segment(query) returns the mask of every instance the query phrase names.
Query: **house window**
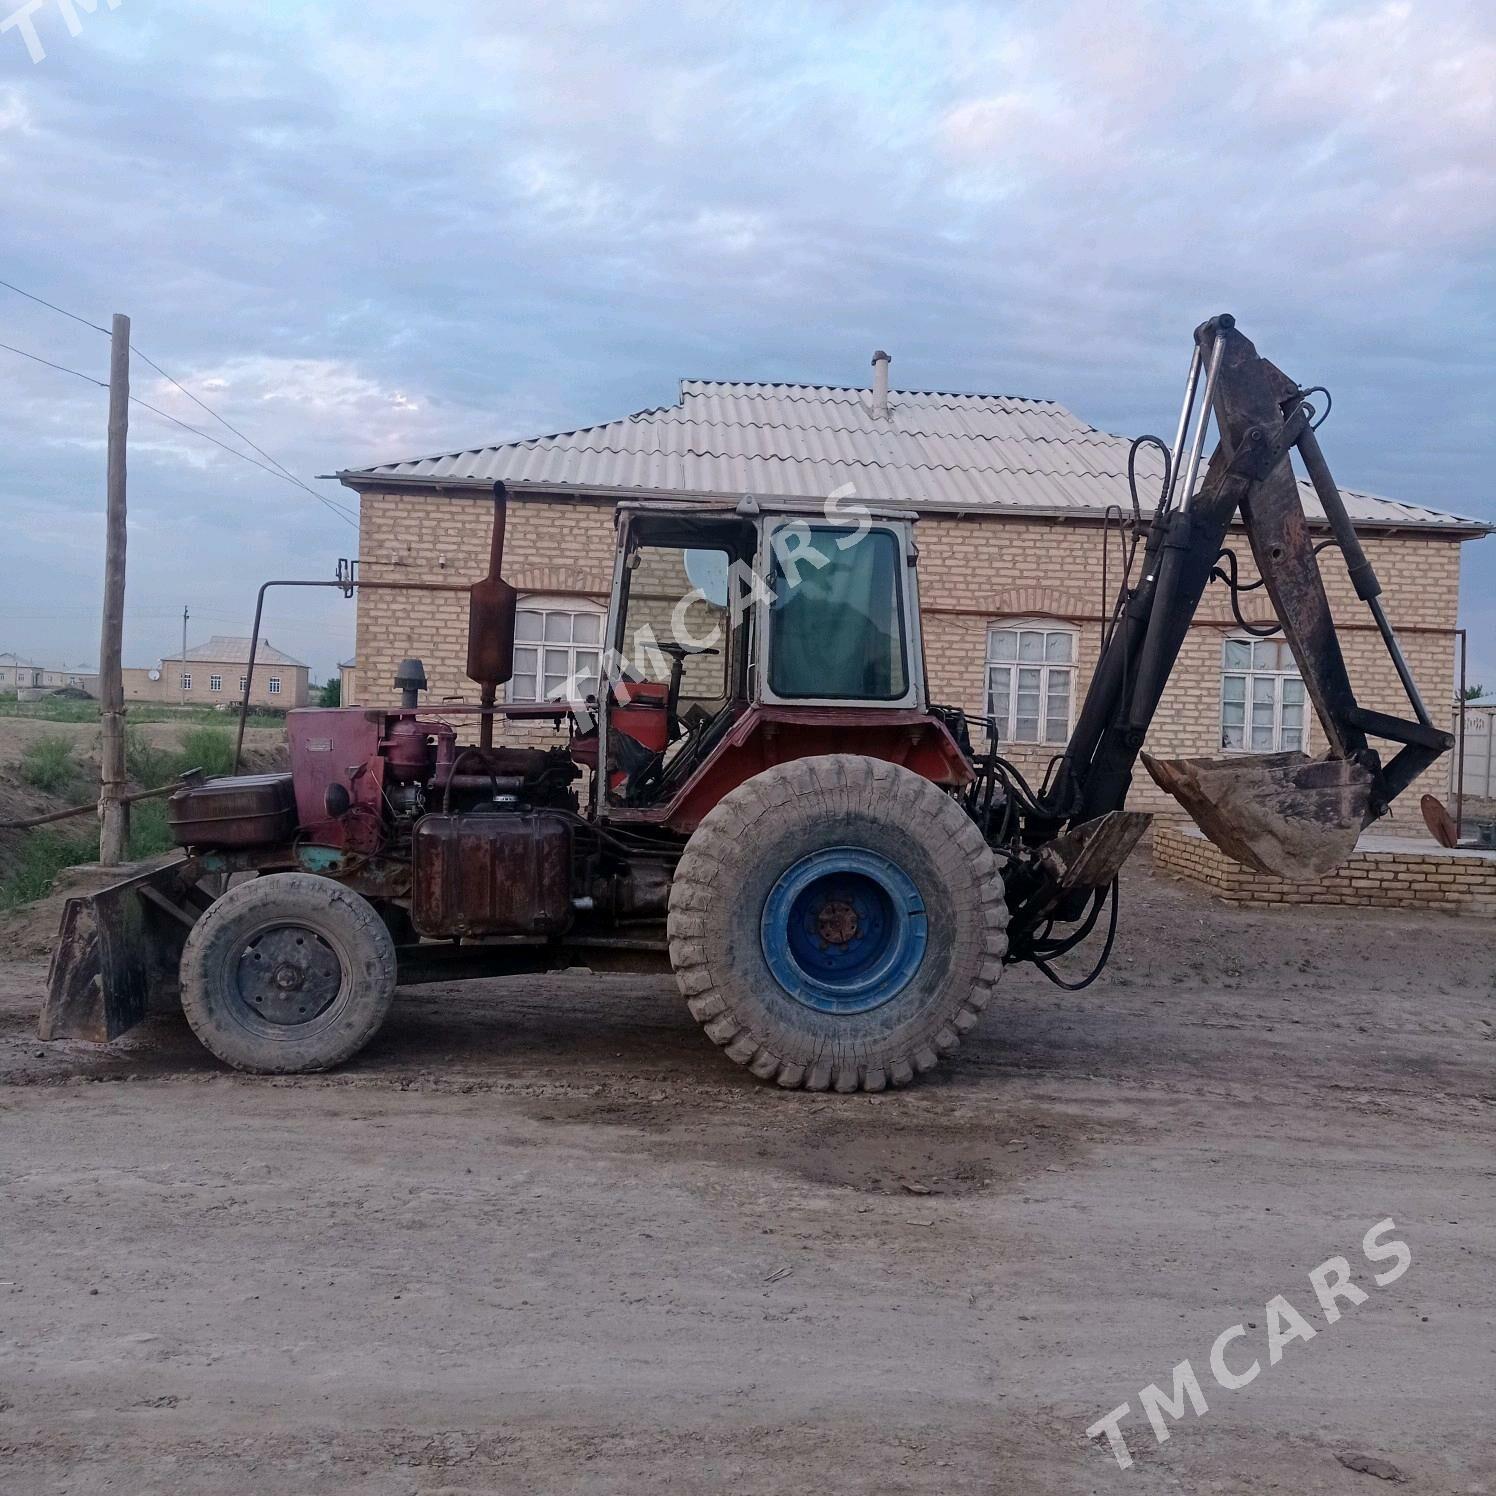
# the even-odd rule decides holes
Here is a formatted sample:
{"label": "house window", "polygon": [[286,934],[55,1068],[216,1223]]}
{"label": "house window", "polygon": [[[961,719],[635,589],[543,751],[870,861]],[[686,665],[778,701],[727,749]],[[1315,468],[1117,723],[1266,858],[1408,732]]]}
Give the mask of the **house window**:
{"label": "house window", "polygon": [[192,678],[190,674],[184,672],[181,676],[181,689],[187,691],[192,689]]}
{"label": "house window", "polygon": [[214,674],[209,676],[209,688],[210,692],[219,692],[222,688],[222,676]]}
{"label": "house window", "polygon": [[1075,680],[1076,635],[1072,629],[1037,622],[996,625],[987,630],[987,715],[995,722],[999,740],[1023,743],[1063,745],[1069,737]]}
{"label": "house window", "polygon": [[1279,640],[1229,638],[1224,641],[1221,698],[1221,746],[1232,751],[1267,752],[1302,750],[1305,744],[1304,685],[1287,642]]}
{"label": "house window", "polygon": [[241,694],[245,690],[247,683],[247,676],[240,675],[238,683],[238,689]]}
{"label": "house window", "polygon": [[563,695],[567,682],[578,677],[577,693],[582,699],[597,692],[604,616],[596,610],[531,604],[518,608],[515,629],[514,672],[508,688],[508,700],[516,702],[545,700]]}
{"label": "house window", "polygon": [[281,682],[279,677],[271,675],[268,680],[268,692],[271,694],[279,694],[281,690]]}

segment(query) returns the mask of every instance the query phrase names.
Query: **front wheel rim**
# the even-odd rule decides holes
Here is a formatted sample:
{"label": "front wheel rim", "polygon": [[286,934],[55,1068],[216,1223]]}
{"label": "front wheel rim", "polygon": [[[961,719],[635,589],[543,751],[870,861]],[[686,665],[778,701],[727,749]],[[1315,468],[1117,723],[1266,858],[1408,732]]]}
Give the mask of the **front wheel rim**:
{"label": "front wheel rim", "polygon": [[780,876],[766,898],[761,919],[761,945],[770,972],[787,996],[817,1012],[846,1015],[869,1011],[891,1000],[909,984],[922,964],[928,941],[928,920],[923,900],[914,882],[892,859],[866,849],[845,846],[822,849],[799,860]]}
{"label": "front wheel rim", "polygon": [[315,1022],[336,1002],[344,986],[343,964],[336,950],[324,937],[307,927],[286,922],[259,929],[243,942],[231,976],[233,991],[244,1011],[280,1028],[291,1028]]}

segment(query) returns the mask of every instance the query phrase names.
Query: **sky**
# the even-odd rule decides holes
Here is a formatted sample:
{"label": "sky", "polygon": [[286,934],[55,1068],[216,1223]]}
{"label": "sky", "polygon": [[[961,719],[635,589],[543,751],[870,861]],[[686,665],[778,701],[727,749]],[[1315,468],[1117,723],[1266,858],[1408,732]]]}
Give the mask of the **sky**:
{"label": "sky", "polygon": [[[1193,326],[1223,310],[1300,383],[1329,385],[1336,404],[1320,440],[1341,484],[1496,521],[1496,8],[1453,3],[871,3],[346,3],[342,0],[26,0],[0,36],[0,278],[98,325],[129,313],[136,348],[312,489],[353,508],[354,495],[312,475],[586,425],[675,400],[680,377],[865,384],[874,347],[893,353],[893,384],[1054,398],[1103,430],[1172,434]],[[147,665],[178,646],[186,606],[190,640],[249,631],[256,585],[269,576],[324,576],[358,547],[354,528],[303,490],[136,406],[131,425],[126,664]],[[96,662],[102,566],[106,394],[101,388],[0,348],[0,646],[54,665]],[[325,677],[353,648],[353,605],[334,593],[274,594],[262,633]],[[101,333],[0,288],[0,341],[102,381],[109,345]],[[1466,545],[1461,614],[1471,633],[1471,676],[1496,686],[1496,538]],[[247,452],[225,427],[137,358],[135,395]]]}

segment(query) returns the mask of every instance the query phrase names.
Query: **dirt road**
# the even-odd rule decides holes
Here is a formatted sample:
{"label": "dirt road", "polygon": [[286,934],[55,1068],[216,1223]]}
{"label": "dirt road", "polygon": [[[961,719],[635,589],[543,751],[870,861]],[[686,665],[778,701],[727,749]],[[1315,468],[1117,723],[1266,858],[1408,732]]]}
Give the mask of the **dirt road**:
{"label": "dirt road", "polygon": [[[1071,996],[1018,969],[954,1069],[898,1095],[831,1098],[762,1089],[703,1042],[666,981],[572,976],[409,992],[373,1049],[342,1073],[283,1082],[225,1075],[171,1018],[108,1052],[32,1039],[42,972],[32,963],[0,968],[0,1126],[4,1211],[0,1293],[0,1489],[8,1493],[200,1493],[777,1492],[1370,1492],[1390,1487],[1336,1458],[1360,1454],[1391,1463],[1417,1492],[1496,1492],[1496,1224],[1496,924],[1339,911],[1236,912],[1139,874],[1126,888],[1120,949],[1109,979]],[[1190,1356],[1210,1405],[1157,1446],[1139,1409],[1139,1390]],[[1370,1296],[1329,1326],[1305,1275],[1339,1252]],[[1367,1227],[1391,1215],[1413,1256],[1401,1279],[1376,1289],[1359,1245]],[[1269,1364],[1264,1304],[1281,1293],[1319,1332]],[[1238,1321],[1248,1328],[1227,1359],[1262,1366],[1251,1386],[1224,1392],[1208,1374],[1211,1342]],[[1133,1468],[1123,1472],[1084,1429],[1125,1399]]]}

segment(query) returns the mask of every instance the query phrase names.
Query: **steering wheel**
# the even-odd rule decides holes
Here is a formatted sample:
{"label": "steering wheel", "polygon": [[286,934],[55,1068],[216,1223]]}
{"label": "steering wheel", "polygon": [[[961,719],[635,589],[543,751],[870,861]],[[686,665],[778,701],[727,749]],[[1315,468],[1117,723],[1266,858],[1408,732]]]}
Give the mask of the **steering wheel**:
{"label": "steering wheel", "polygon": [[683,679],[685,659],[689,657],[720,654],[720,650],[713,647],[692,647],[673,642],[659,645],[660,652],[668,656],[672,661],[667,698],[667,733],[670,741],[675,741],[681,734],[678,709]]}

